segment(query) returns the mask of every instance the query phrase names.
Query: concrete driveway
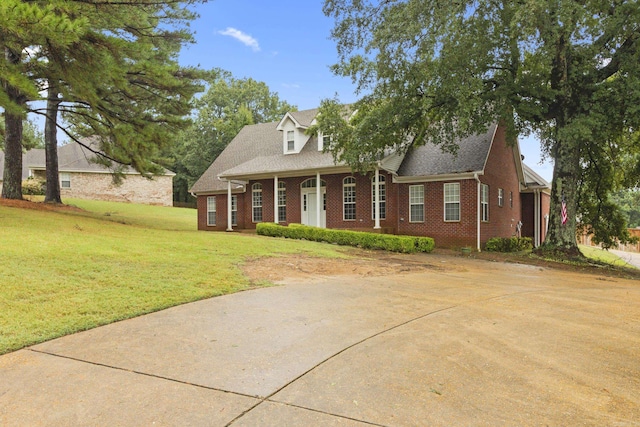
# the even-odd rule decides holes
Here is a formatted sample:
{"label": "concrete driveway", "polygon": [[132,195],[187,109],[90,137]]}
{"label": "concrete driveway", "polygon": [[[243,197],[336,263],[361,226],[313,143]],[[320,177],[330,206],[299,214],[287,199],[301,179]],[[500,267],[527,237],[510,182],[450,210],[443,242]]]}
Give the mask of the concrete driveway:
{"label": "concrete driveway", "polygon": [[253,290],[194,303],[55,340],[0,357],[0,425],[5,426],[314,426],[510,426],[537,425],[640,426],[640,282],[470,259],[424,256],[426,271],[378,277],[330,277],[315,281]]}

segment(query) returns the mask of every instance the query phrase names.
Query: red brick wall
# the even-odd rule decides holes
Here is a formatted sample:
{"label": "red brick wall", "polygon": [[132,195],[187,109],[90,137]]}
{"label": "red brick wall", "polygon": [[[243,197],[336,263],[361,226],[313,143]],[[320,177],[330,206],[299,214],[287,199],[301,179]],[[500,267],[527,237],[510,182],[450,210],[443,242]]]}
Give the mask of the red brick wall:
{"label": "red brick wall", "polygon": [[[409,222],[409,186],[421,184],[398,184],[398,202],[397,206],[398,218],[398,234],[408,235],[425,236],[434,238],[437,247],[449,247],[476,246],[476,234],[477,216],[476,201],[477,195],[476,190],[477,184],[475,180],[460,180],[456,181],[436,182],[423,183],[425,194],[425,221],[413,223]],[[460,183],[460,221],[453,222],[444,220],[444,183]]]}
{"label": "red brick wall", "polygon": [[[211,231],[225,231],[227,228],[227,194],[217,194],[212,197],[216,197],[216,226],[207,226],[207,197],[211,196],[197,196],[197,204],[198,230]],[[245,194],[234,194],[238,200],[238,212],[237,217],[238,225],[233,227],[239,229],[244,229],[246,222],[242,212],[242,207],[244,203]]]}
{"label": "red brick wall", "polygon": [[[482,246],[491,237],[510,237],[516,234],[516,224],[522,219],[521,197],[515,160],[512,147],[507,146],[504,129],[499,126],[485,168],[485,174],[479,177],[482,183],[489,185],[489,221],[481,223],[481,240]],[[502,207],[498,206],[498,188],[504,189],[504,202]]]}

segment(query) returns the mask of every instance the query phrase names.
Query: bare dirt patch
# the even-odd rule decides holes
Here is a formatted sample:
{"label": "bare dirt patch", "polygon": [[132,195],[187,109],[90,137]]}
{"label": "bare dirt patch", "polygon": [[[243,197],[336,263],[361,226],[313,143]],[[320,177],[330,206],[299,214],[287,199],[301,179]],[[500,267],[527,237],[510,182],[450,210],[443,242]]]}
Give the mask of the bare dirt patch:
{"label": "bare dirt patch", "polygon": [[1,199],[0,197],[0,206],[12,207],[26,209],[42,211],[68,211],[79,212],[84,211],[77,207],[69,205],[53,203],[47,203],[28,200],[24,199],[25,200]]}
{"label": "bare dirt patch", "polygon": [[371,277],[417,272],[428,270],[437,271],[467,271],[463,258],[449,255],[433,254],[415,254],[411,255],[359,250],[352,250],[348,252],[350,258],[341,259],[321,258],[301,254],[252,259],[247,261],[243,266],[244,273],[254,282],[262,281],[279,282],[292,279],[306,281],[320,280],[330,276],[348,276]]}
{"label": "bare dirt patch", "polygon": [[397,254],[381,251],[346,250],[350,258],[341,259],[319,258],[304,254],[289,255],[252,259],[245,262],[242,267],[245,274],[254,283],[264,281],[277,283],[292,280],[308,282],[321,280],[327,277],[342,276],[375,277],[425,271],[465,272],[487,267],[478,264],[478,260],[500,263],[508,269],[510,264],[529,265],[533,268],[548,269],[578,273],[592,274],[604,277],[614,277],[640,280],[640,270],[633,270],[595,264],[573,264],[547,260],[520,254],[504,254],[492,252],[474,253],[470,256],[464,256],[454,250],[437,249],[431,254]]}

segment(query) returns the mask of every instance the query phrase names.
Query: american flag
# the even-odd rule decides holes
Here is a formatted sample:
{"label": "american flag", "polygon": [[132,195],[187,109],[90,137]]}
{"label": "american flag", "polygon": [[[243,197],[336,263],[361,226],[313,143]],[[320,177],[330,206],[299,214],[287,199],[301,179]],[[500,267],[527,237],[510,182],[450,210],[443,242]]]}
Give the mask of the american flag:
{"label": "american flag", "polygon": [[566,204],[564,193],[562,194],[561,211],[561,221],[562,225],[565,225],[568,219],[567,209]]}

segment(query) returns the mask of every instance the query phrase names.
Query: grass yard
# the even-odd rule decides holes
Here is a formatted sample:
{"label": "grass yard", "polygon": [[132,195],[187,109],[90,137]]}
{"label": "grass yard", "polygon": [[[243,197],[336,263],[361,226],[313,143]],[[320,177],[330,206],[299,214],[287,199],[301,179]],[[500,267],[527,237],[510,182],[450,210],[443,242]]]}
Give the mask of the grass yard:
{"label": "grass yard", "polygon": [[196,210],[77,200],[65,201],[84,210],[44,211],[0,205],[0,278],[0,354],[64,335],[188,302],[245,289],[251,285],[238,267],[249,258],[291,253],[306,253],[326,257],[345,257],[345,249],[323,244],[267,238],[237,233],[209,233],[196,231]]}

